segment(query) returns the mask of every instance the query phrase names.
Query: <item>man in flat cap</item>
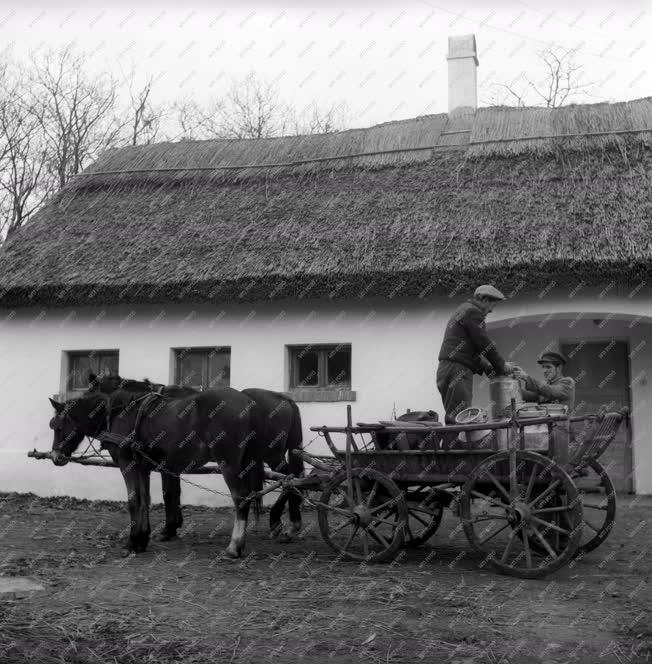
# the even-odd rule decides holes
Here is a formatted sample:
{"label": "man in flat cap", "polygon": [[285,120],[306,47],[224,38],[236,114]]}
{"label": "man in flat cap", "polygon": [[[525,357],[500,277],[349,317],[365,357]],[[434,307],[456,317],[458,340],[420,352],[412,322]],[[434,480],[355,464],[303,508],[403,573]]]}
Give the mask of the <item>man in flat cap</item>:
{"label": "man in flat cap", "polygon": [[475,291],[473,297],[458,307],[448,322],[438,358],[439,360],[436,381],[445,409],[445,423],[454,424],[458,413],[472,405],[473,374],[492,373],[500,375],[511,373],[516,367],[503,359],[488,336],[485,327],[485,318],[494,308],[497,303],[506,299],[504,295],[491,285],[481,285]]}
{"label": "man in flat cap", "polygon": [[557,403],[567,405],[570,413],[573,409],[575,404],[575,383],[572,378],[563,375],[563,368],[566,363],[566,359],[560,352],[550,351],[543,353],[536,362],[543,368],[544,382],[530,376],[518,367],[513,376],[523,382],[521,390],[524,400],[541,403]]}

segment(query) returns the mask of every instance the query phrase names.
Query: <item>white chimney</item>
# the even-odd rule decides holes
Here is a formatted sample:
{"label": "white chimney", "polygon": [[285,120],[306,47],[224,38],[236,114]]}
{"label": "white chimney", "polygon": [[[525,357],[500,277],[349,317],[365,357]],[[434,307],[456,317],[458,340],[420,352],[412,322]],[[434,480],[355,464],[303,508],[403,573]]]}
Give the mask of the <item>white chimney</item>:
{"label": "white chimney", "polygon": [[474,111],[477,107],[477,70],[478,64],[475,35],[470,35],[448,37],[448,105],[449,113],[461,107],[471,107]]}

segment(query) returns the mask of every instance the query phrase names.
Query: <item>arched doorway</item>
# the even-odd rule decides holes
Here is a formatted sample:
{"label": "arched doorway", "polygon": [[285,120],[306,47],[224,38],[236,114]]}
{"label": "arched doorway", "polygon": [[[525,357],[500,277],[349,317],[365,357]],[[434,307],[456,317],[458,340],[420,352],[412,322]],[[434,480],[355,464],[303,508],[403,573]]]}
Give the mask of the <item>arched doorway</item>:
{"label": "arched doorway", "polygon": [[[612,410],[627,405],[632,413],[631,427],[622,428],[603,458],[618,491],[629,492],[634,490],[651,493],[652,483],[646,480],[645,466],[652,465],[652,449],[643,436],[636,438],[635,433],[652,430],[652,413],[648,405],[647,375],[652,371],[652,348],[647,347],[646,338],[652,338],[652,320],[640,316],[614,315],[603,312],[557,312],[546,314],[489,320],[487,326],[491,336],[504,356],[520,365],[532,376],[543,379],[535,359],[546,349],[560,349],[568,358],[565,374],[573,377],[576,383],[576,413],[581,414],[594,412],[603,405]],[[485,379],[478,384],[479,397],[487,387]]]}

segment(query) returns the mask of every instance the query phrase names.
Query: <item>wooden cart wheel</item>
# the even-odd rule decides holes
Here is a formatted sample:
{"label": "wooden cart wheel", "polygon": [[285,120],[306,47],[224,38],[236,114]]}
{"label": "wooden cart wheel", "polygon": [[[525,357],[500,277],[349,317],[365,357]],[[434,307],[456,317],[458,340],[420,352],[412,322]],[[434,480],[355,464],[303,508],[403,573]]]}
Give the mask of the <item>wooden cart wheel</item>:
{"label": "wooden cart wheel", "polygon": [[[584,473],[572,468],[569,473],[577,487],[582,504],[583,512],[583,527],[580,541],[574,557],[586,554],[599,546],[607,539],[615,523],[616,505],[616,497],[615,488],[606,470],[598,461],[592,459],[587,461]],[[556,550],[556,542],[554,537],[547,537],[548,543]],[[537,548],[537,543],[533,542],[533,548]],[[538,545],[539,550],[543,551],[542,547]]]}
{"label": "wooden cart wheel", "polygon": [[323,538],[331,547],[346,559],[357,561],[380,562],[389,558],[402,546],[408,516],[404,494],[390,478],[374,469],[352,468],[352,484],[353,504],[349,500],[348,492],[347,475],[345,471],[338,472],[326,486],[318,501],[314,501],[318,509],[318,523]]}
{"label": "wooden cart wheel", "polygon": [[588,474],[581,474],[576,470],[572,470],[570,474],[578,488],[583,508],[584,519],[582,535],[578,550],[576,555],[585,554],[600,546],[607,538],[611,532],[615,522],[616,510],[616,491],[614,485],[605,468],[596,460],[592,459],[587,462],[586,470]]}
{"label": "wooden cart wheel", "polygon": [[488,564],[505,574],[522,578],[540,578],[568,564],[576,552],[582,532],[583,514],[578,490],[570,476],[554,461],[534,452],[518,450],[512,453],[508,451],[500,452],[482,461],[469,476],[460,495],[460,514],[465,533],[473,548],[483,556],[483,565]]}
{"label": "wooden cart wheel", "polygon": [[407,491],[406,496],[408,519],[405,534],[405,547],[417,547],[426,543],[437,532],[443,517],[443,506],[436,494],[429,492]]}

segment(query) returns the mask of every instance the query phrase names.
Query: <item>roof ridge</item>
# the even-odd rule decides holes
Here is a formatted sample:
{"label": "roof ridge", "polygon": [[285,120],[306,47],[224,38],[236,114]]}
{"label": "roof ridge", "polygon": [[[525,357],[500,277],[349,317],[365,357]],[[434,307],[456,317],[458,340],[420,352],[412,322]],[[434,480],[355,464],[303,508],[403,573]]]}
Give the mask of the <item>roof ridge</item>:
{"label": "roof ridge", "polygon": [[[284,168],[298,166],[305,164],[401,153],[407,153],[430,150],[440,150],[463,149],[469,146],[478,146],[491,144],[564,138],[636,134],[652,132],[652,127],[622,130],[610,130],[594,132],[583,132],[500,138],[467,142],[461,145],[429,145],[413,147],[407,147],[348,154],[306,158],[306,159],[272,163],[260,163],[233,165],[182,167],[148,168],[104,171],[85,171],[74,175],[73,178],[112,175],[118,175],[134,173],[195,172],[265,168]],[[473,129],[466,129],[447,132],[441,132],[440,136],[452,134],[471,133]]]}

